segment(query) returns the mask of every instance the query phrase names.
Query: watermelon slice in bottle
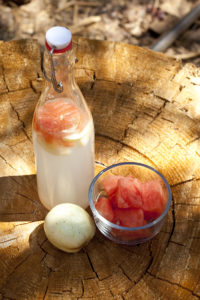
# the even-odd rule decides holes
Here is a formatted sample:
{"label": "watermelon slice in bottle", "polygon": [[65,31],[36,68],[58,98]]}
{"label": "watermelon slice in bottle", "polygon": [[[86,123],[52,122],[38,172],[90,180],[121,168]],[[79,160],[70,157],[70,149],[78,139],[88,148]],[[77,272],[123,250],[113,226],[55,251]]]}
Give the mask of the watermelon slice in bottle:
{"label": "watermelon slice in bottle", "polygon": [[39,107],[37,111],[37,114],[35,113],[33,125],[35,130],[40,132],[44,140],[48,143],[57,144],[65,146],[73,146],[73,142],[81,138],[82,134],[82,130],[84,126],[84,122],[81,110],[75,105],[71,103],[68,103],[67,99],[60,98],[55,100],[45,102],[44,105]]}

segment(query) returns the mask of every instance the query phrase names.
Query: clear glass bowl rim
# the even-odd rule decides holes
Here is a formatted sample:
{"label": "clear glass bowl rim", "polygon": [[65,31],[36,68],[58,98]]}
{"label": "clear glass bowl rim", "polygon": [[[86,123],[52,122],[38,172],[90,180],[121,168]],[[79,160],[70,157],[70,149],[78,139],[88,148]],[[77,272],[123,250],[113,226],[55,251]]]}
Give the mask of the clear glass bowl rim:
{"label": "clear glass bowl rim", "polygon": [[[167,181],[163,175],[158,171],[152,167],[142,163],[136,162],[120,162],[122,163],[117,163],[104,168],[104,169],[97,174],[93,179],[90,185],[88,194],[90,207],[94,216],[95,214],[100,220],[106,224],[111,227],[119,230],[130,231],[135,231],[149,228],[154,226],[158,223],[163,220],[168,211],[171,204],[172,199],[172,195],[170,187]],[[126,165],[130,165],[148,168],[149,169],[154,172],[161,177],[164,182],[166,185],[168,193],[168,201],[165,209],[161,215],[156,219],[150,223],[147,224],[143,226],[137,227],[126,227],[122,226],[112,223],[103,217],[96,209],[93,202],[92,195],[93,188],[96,182],[101,175],[107,171],[113,168],[121,166],[125,166]]]}

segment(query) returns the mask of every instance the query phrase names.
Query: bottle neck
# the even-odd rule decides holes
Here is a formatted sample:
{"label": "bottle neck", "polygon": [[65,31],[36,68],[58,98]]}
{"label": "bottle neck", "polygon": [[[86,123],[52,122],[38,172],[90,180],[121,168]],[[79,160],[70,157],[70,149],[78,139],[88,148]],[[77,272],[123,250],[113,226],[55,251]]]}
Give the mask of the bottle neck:
{"label": "bottle neck", "polygon": [[[72,87],[74,83],[75,85],[74,74],[74,69],[75,59],[73,50],[71,47],[71,49],[63,53],[58,53],[54,54],[50,57],[49,52],[46,48],[44,54],[43,67],[47,78],[52,80],[51,81],[47,80],[46,81],[46,85],[51,85],[53,86],[52,82],[55,78],[57,82],[62,82],[63,88],[63,93],[65,90],[65,92],[70,89],[70,85]],[[52,71],[52,62],[55,76],[53,80]]]}

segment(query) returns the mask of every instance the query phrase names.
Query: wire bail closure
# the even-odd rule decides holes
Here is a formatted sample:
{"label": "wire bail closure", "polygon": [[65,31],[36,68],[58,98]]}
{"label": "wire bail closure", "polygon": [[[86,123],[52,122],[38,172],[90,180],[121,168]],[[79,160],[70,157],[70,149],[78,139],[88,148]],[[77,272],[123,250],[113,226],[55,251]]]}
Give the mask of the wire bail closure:
{"label": "wire bail closure", "polygon": [[55,72],[53,58],[53,53],[55,49],[56,48],[52,48],[49,52],[50,61],[51,65],[51,78],[49,78],[46,74],[46,72],[43,67],[43,72],[46,79],[50,82],[52,82],[54,88],[56,92],[60,93],[63,92],[63,85],[61,81],[59,82],[57,82]]}

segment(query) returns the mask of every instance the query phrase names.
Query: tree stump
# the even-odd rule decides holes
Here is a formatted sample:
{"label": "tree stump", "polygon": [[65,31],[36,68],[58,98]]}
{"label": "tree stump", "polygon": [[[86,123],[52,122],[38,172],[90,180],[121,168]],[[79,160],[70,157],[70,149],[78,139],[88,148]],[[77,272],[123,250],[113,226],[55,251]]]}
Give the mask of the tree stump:
{"label": "tree stump", "polygon": [[12,41],[0,44],[0,205],[0,299],[112,299],[183,299],[188,300],[199,299],[200,295],[200,151],[199,143],[200,131],[200,107],[199,103],[200,87],[199,69],[193,65],[182,66],[182,62],[150,50],[124,44],[104,41],[92,41],[80,38],[74,40],[74,48],[79,61],[76,65],[76,78],[93,114],[96,134],[96,173],[103,166],[124,161],[135,161],[145,163],[156,168],[166,177],[172,189],[173,201],[166,221],[160,233],[150,241],[142,245],[129,247],[116,244],[103,237],[98,231],[92,241],[77,254],[67,254],[55,248],[47,241],[43,229],[43,221],[47,212],[40,203],[37,193],[33,150],[31,136],[31,125],[34,108],[41,92],[43,80],[41,69],[40,47],[36,41],[30,40]]}

